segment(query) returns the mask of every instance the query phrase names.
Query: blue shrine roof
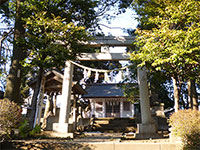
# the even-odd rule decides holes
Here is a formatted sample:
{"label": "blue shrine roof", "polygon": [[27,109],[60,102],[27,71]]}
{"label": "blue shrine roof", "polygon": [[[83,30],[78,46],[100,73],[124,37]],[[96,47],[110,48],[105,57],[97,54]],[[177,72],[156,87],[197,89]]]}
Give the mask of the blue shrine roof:
{"label": "blue shrine roof", "polygon": [[124,90],[117,84],[92,84],[90,85],[85,89],[87,92],[88,93],[82,96],[84,98],[101,98],[105,97],[103,98],[110,97],[124,97]]}

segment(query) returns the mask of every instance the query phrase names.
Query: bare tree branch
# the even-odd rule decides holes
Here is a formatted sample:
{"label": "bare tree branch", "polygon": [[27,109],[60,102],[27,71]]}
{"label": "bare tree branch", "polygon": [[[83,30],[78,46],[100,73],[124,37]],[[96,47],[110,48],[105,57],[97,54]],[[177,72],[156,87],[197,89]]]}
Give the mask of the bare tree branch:
{"label": "bare tree branch", "polygon": [[[2,44],[5,39],[11,34],[13,33],[13,28],[11,28],[10,31],[4,34],[3,35],[0,40],[0,59],[1,61],[1,56]],[[1,1],[2,0],[0,0],[0,1]]]}
{"label": "bare tree branch", "polygon": [[110,27],[104,24],[100,24],[98,25],[103,26],[109,29],[119,29],[124,30],[124,28],[118,27]]}

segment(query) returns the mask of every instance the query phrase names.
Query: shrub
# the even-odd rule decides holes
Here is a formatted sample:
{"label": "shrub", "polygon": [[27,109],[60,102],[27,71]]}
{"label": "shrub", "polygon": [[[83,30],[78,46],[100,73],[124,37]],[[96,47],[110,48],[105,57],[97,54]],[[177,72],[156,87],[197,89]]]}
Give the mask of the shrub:
{"label": "shrub", "polygon": [[29,124],[28,120],[24,120],[19,127],[19,136],[22,138],[33,137],[40,133],[41,133],[41,129],[40,125],[36,125],[31,131],[31,128]]}
{"label": "shrub", "polygon": [[30,136],[29,135],[29,133],[31,129],[29,125],[28,120],[24,120],[19,127],[19,136],[23,138]]}
{"label": "shrub", "polygon": [[30,136],[35,136],[37,134],[41,133],[41,126],[39,125],[37,125],[33,128],[34,129],[29,132]]}
{"label": "shrub", "polygon": [[173,126],[172,127],[172,133],[177,136],[181,137],[183,144],[183,148],[186,149],[192,149],[197,150],[195,149],[200,149],[200,111],[194,110],[181,110],[171,115],[169,121],[169,125]]}
{"label": "shrub", "polygon": [[12,129],[16,127],[21,120],[22,116],[21,114],[22,110],[21,110],[20,106],[13,102],[8,99],[1,99],[0,102],[0,129],[5,132],[6,132],[7,136],[8,135],[11,133]]}

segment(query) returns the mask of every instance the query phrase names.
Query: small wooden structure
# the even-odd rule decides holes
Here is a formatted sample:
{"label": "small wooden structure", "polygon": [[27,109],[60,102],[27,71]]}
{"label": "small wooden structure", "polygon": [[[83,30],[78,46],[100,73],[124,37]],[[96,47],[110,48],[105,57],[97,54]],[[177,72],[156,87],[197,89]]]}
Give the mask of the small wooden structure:
{"label": "small wooden structure", "polygon": [[[43,76],[45,77],[44,92],[49,98],[46,103],[50,100],[51,107],[52,115],[48,119],[49,124],[47,126],[48,129],[52,129],[53,123],[58,123],[59,118],[60,114],[60,108],[58,108],[59,103],[62,103],[62,97],[61,97],[63,78],[63,74],[55,70],[53,70],[48,72]],[[87,92],[76,82],[72,82],[71,99],[71,104],[74,104],[74,108],[72,109],[76,109],[76,104],[79,97],[79,95],[87,94]],[[41,122],[41,118],[44,119],[44,108],[45,106],[43,100],[42,102],[38,109],[39,111],[37,116],[38,124]],[[36,84],[36,82],[37,78],[28,84],[33,88],[34,88]],[[74,118],[76,118],[76,111],[73,112],[75,116]],[[75,126],[76,122],[75,123],[76,119],[74,119],[74,125],[72,126]],[[59,98],[61,98],[60,102],[57,102]],[[67,92],[69,91],[64,91]],[[59,104],[61,105],[63,104]],[[46,105],[47,107],[47,104]]]}
{"label": "small wooden structure", "polygon": [[127,99],[124,95],[124,91],[123,91],[122,87],[118,86],[118,84],[92,84],[87,86],[89,87],[87,89],[86,87],[87,94],[86,94],[82,96],[84,99],[88,99],[90,101],[91,109],[90,116],[92,116],[96,118],[104,118],[108,117],[123,118],[129,118],[133,117],[135,113],[134,108],[134,104],[130,103],[132,102],[127,101]]}

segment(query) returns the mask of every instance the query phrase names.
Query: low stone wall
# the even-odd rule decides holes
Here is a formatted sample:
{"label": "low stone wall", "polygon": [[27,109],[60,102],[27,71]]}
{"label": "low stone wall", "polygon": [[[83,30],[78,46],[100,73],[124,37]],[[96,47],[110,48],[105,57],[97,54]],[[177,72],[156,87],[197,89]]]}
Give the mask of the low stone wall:
{"label": "low stone wall", "polygon": [[176,143],[115,143],[110,142],[106,143],[105,142],[103,143],[97,143],[93,144],[87,143],[88,147],[91,147],[91,150],[180,150],[180,145]]}

